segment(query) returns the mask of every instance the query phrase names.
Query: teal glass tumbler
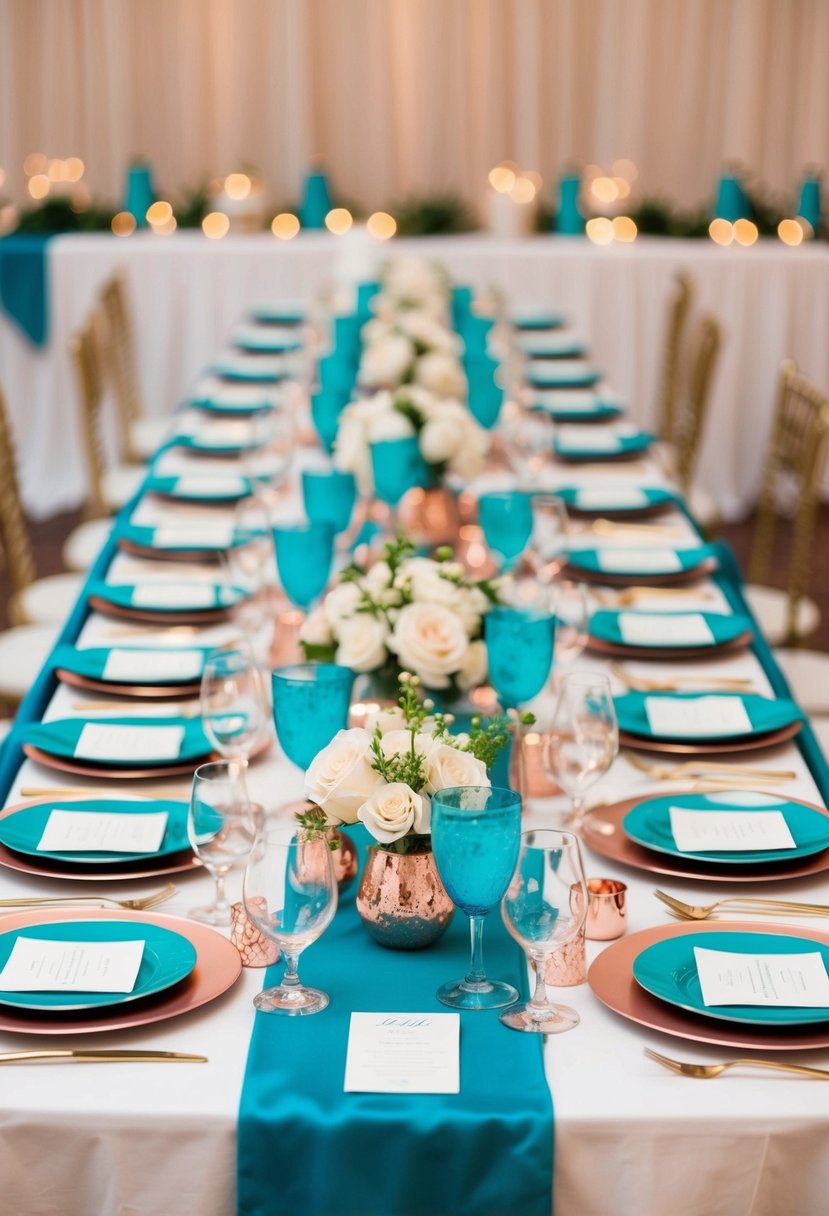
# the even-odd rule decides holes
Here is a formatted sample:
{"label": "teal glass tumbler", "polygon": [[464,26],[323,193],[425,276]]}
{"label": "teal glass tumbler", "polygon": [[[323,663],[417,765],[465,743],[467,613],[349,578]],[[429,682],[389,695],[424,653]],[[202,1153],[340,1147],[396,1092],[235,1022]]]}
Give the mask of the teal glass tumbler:
{"label": "teal glass tumbler", "polygon": [[378,441],[370,445],[372,468],[376,498],[392,507],[397,505],[405,493],[416,487],[426,485],[427,469],[420,452],[417,436]]}
{"label": "teal glass tumbler", "polygon": [[307,770],[316,755],[328,745],[339,731],[347,728],[355,674],[350,669],[334,664],[308,663],[283,666],[272,671],[273,717],[278,741],[288,759],[303,770]]}
{"label": "teal glass tumbler", "polygon": [[276,526],[273,531],[277,570],[283,589],[294,605],[307,611],[313,602],[324,592],[330,574],[334,548],[334,530],[330,524],[310,521]]}
{"label": "teal glass tumbler", "polygon": [[302,475],[302,486],[305,511],[310,522],[329,524],[337,535],[348,529],[357,497],[356,481],[352,473],[335,469],[328,470],[303,470]]}
{"label": "teal glass tumbler", "polygon": [[532,501],[530,495],[521,491],[498,491],[482,495],[479,500],[479,519],[488,548],[498,557],[503,568],[510,569],[527,547],[531,538],[533,527]]}
{"label": "teal glass tumbler", "polygon": [[552,614],[497,605],[485,617],[485,635],[490,681],[503,708],[515,708],[537,696],[545,686],[553,660],[556,625],[556,618]]}

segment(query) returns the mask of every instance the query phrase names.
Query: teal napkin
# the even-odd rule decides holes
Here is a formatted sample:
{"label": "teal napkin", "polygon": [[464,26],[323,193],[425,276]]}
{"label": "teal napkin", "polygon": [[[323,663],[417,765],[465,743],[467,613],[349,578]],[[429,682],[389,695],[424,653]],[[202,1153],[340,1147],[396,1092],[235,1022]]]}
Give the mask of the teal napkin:
{"label": "teal napkin", "polygon": [[[685,612],[658,613],[663,617],[702,616],[712,633],[713,641],[705,645],[693,642],[674,641],[653,645],[654,657],[658,657],[660,649],[675,649],[702,650],[727,643],[752,629],[752,624],[749,618],[739,614]],[[592,615],[590,621],[590,635],[601,640],[623,646],[628,645],[640,648],[648,642],[630,642],[623,636],[619,619],[623,613],[615,610],[599,610]],[[632,610],[626,609],[623,615],[632,615]]]}
{"label": "teal napkin", "polygon": [[[680,570],[676,571],[672,566],[663,572],[643,565],[637,565],[637,556],[645,547],[632,549],[631,564],[623,568],[606,571],[599,561],[599,553],[611,550],[611,545],[604,549],[592,548],[572,548],[568,555],[568,565],[577,570],[583,570],[600,575],[606,573],[615,577],[659,577],[693,570],[714,557],[716,552],[712,545],[702,545],[692,548],[670,549],[679,558]],[[613,551],[624,552],[623,548]]]}
{"label": "teal napkin", "polygon": [[123,646],[79,648],[63,643],[54,652],[55,667],[95,680],[112,679],[104,674],[112,650],[126,651],[140,659],[146,660],[148,655],[154,657],[157,653],[170,654],[183,653],[192,654],[200,666],[196,676],[154,678],[150,676],[141,679],[129,678],[122,680],[113,679],[112,683],[142,684],[170,687],[180,684],[188,685],[199,681],[207,656],[212,650],[208,647],[198,647],[164,648],[160,651],[149,648]]}
{"label": "teal napkin", "polygon": [[804,720],[803,711],[789,698],[771,699],[755,694],[747,694],[707,692],[629,692],[614,699],[620,729],[643,738],[658,738],[652,731],[646,709],[646,702],[664,698],[684,701],[690,705],[701,698],[713,699],[738,697],[742,701],[750,722],[750,736],[714,733],[710,736],[691,735],[679,732],[670,738],[687,742],[726,741],[770,732]]}
{"label": "teal napkin", "polygon": [[96,761],[87,761],[120,768],[153,767],[206,758],[211,749],[199,719],[179,718],[174,716],[156,717],[104,717],[89,719],[79,716],[74,718],[32,723],[24,730],[23,741],[49,754],[62,758],[73,759],[83,728],[90,723],[131,728],[137,735],[146,727],[179,726],[184,730],[183,738],[177,755],[158,760],[146,761],[115,755]]}

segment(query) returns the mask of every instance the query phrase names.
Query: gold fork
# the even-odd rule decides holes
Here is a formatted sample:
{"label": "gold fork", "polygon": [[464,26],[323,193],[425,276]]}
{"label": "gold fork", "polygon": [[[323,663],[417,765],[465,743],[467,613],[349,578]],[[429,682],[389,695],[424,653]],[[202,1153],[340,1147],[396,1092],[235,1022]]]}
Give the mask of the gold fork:
{"label": "gold fork", "polygon": [[800,915],[825,916],[829,914],[829,905],[814,904],[795,901],[775,900],[770,898],[732,897],[720,899],[709,905],[691,905],[657,889],[653,892],[657,898],[683,919],[695,921],[706,920],[719,908],[725,905],[734,905],[760,913],[787,912]]}
{"label": "gold fork", "polygon": [[148,910],[170,899],[176,892],[176,886],[169,882],[166,886],[145,896],[119,900],[109,896],[94,894],[79,896],[23,897],[0,900],[0,908],[31,908],[55,904],[76,903],[87,903],[112,905],[128,910]]}
{"label": "gold fork", "polygon": [[626,750],[623,754],[626,761],[643,773],[656,780],[680,780],[716,774],[736,781],[757,779],[766,782],[778,782],[794,780],[796,776],[795,771],[757,768],[734,765],[726,762],[706,761],[689,761],[671,766],[652,764]]}
{"label": "gold fork", "polygon": [[737,1059],[709,1065],[680,1062],[664,1056],[646,1047],[645,1054],[674,1073],[699,1079],[711,1079],[734,1067],[756,1067],[784,1071],[819,1080],[829,1080],[829,1071],[807,1066],[753,1058]]}
{"label": "gold fork", "polygon": [[676,597],[697,600],[711,600],[715,598],[714,592],[704,589],[691,589],[633,586],[617,592],[598,590],[594,592],[597,599],[608,606],[622,606],[631,605],[643,598],[655,597],[672,599]]}
{"label": "gold fork", "polygon": [[[199,717],[201,713],[200,704],[196,702],[191,702],[180,704],[174,704],[168,701],[162,701],[159,706],[165,712],[173,712],[175,716],[189,719]],[[117,713],[120,707],[118,702],[113,700],[105,701],[73,701],[72,709],[81,712],[106,711]]]}
{"label": "gold fork", "polygon": [[630,689],[642,692],[677,691],[684,687],[705,689],[746,690],[752,687],[753,682],[750,678],[740,677],[708,677],[678,676],[663,680],[635,676],[619,663],[611,662],[609,666],[612,674]]}
{"label": "gold fork", "polygon": [[630,534],[644,537],[648,535],[661,538],[675,538],[680,535],[679,530],[674,526],[662,524],[642,524],[619,522],[603,518],[599,518],[591,522],[587,527],[587,531],[602,535]]}

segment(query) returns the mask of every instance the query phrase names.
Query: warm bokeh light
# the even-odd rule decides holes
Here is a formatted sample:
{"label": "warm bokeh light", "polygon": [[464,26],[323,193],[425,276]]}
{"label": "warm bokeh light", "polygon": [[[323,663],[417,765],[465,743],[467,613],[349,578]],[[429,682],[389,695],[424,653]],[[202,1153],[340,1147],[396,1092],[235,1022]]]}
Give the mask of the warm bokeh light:
{"label": "warm bokeh light", "polygon": [[587,221],[585,228],[586,234],[592,242],[601,245],[609,245],[614,239],[613,225],[611,220],[605,217],[594,217]]}
{"label": "warm bokeh light", "polygon": [[169,218],[163,223],[156,223],[151,225],[151,229],[154,235],[163,236],[168,236],[175,232],[178,223],[172,213]]}
{"label": "warm bokeh light", "polygon": [[78,183],[74,187],[71,193],[70,200],[70,204],[73,211],[80,213],[89,209],[92,203],[92,196],[90,188],[84,183]]}
{"label": "warm bokeh light", "polygon": [[631,160],[627,158],[621,158],[614,161],[612,165],[612,174],[616,177],[620,177],[630,182],[635,181],[638,176],[638,169],[635,163]]}
{"label": "warm bokeh light", "polygon": [[536,197],[536,187],[533,181],[529,177],[523,176],[516,177],[515,183],[510,192],[510,196],[516,203],[525,204],[530,202]]}
{"label": "warm bokeh light", "polygon": [[220,239],[226,235],[230,227],[230,221],[228,216],[221,212],[210,212],[203,217],[201,225],[202,229],[205,236],[211,239]]}
{"label": "warm bokeh light", "polygon": [[127,211],[121,211],[114,216],[111,222],[112,231],[116,236],[123,237],[131,235],[136,229],[136,221],[133,215]]}
{"label": "warm bokeh light", "polygon": [[635,222],[631,217],[622,215],[614,218],[612,222],[613,237],[617,241],[624,243],[628,243],[632,242],[636,239],[638,232],[637,226]]}
{"label": "warm bokeh light", "polygon": [[600,166],[593,164],[588,164],[583,171],[583,180],[589,183],[596,178],[604,175],[604,172]]}
{"label": "warm bokeh light", "polygon": [[722,246],[727,246],[731,244],[734,238],[733,225],[728,221],[722,218],[716,218],[711,221],[708,229],[710,238],[716,243]]}
{"label": "warm bokeh light", "polygon": [[170,203],[166,201],[160,200],[151,204],[146,213],[146,221],[153,227],[162,227],[168,223],[173,215],[173,209]]}
{"label": "warm bokeh light", "polygon": [[7,204],[0,209],[0,233],[4,234],[10,232],[17,226],[19,215],[17,207],[12,204]]}
{"label": "warm bokeh light", "polygon": [[537,192],[543,188],[543,180],[542,175],[537,171],[531,170],[523,172],[523,176],[531,181],[535,187]]}
{"label": "warm bokeh light", "polygon": [[78,157],[69,157],[65,162],[67,180],[74,183],[80,180],[85,171],[85,166],[83,160]]}
{"label": "warm bokeh light", "polygon": [[804,238],[804,232],[799,222],[795,219],[787,219],[780,220],[777,230],[779,239],[785,244],[793,247],[801,244]]}
{"label": "warm bokeh light", "polygon": [[492,169],[488,176],[489,183],[493,188],[500,193],[507,193],[512,190],[516,182],[516,175],[513,169],[503,164]]}
{"label": "warm bokeh light", "polygon": [[341,207],[330,210],[325,217],[325,225],[328,230],[334,234],[339,235],[343,234],[349,230],[352,226],[353,220],[351,213],[346,209]]}
{"label": "warm bokeh light", "polygon": [[367,221],[367,231],[374,237],[381,240],[385,240],[394,236],[397,228],[396,222],[392,216],[385,212],[380,211],[372,214]]}
{"label": "warm bokeh light", "polygon": [[241,200],[247,198],[251,191],[252,182],[250,178],[247,174],[239,173],[232,173],[225,178],[224,183],[224,189],[227,195],[232,199]]}
{"label": "warm bokeh light", "polygon": [[631,187],[629,182],[623,177],[619,176],[615,176],[611,179],[617,187],[617,197],[620,199],[624,199],[629,197],[631,193]]}
{"label": "warm bokeh light", "polygon": [[41,153],[31,153],[25,159],[23,163],[24,173],[29,177],[44,173],[48,162],[46,156]]}
{"label": "warm bokeh light", "polygon": [[289,213],[280,213],[274,217],[271,226],[271,230],[276,237],[283,240],[289,240],[296,236],[300,230],[300,222],[296,215]]}
{"label": "warm bokeh light", "polygon": [[618,199],[619,195],[618,187],[611,177],[601,176],[594,179],[591,186],[592,193],[597,200],[602,203],[613,203]]}
{"label": "warm bokeh light", "polygon": [[5,170],[0,167],[0,190],[4,186],[6,178]]}
{"label": "warm bokeh light", "polygon": [[32,198],[37,200],[45,198],[49,193],[51,186],[50,180],[46,174],[40,173],[33,176],[29,179],[28,186],[28,191]]}
{"label": "warm bokeh light", "polygon": [[46,172],[51,182],[59,182],[68,180],[68,175],[65,161],[59,158],[54,158],[49,161]]}
{"label": "warm bokeh light", "polygon": [[733,228],[734,239],[742,246],[749,246],[755,243],[759,235],[759,231],[756,224],[749,220],[744,218],[740,218],[734,223]]}
{"label": "warm bokeh light", "polygon": [[796,216],[795,221],[800,227],[805,240],[811,240],[814,236],[814,229],[808,220],[801,216]]}

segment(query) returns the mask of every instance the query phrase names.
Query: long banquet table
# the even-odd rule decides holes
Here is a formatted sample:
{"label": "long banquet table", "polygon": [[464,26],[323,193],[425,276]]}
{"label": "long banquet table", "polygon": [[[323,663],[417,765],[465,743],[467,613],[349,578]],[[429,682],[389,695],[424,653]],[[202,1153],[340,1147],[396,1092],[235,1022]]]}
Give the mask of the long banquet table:
{"label": "long banquet table", "polygon": [[[555,1210],[558,1216],[735,1216],[807,1216],[825,1210],[829,1179],[825,1139],[829,1110],[829,1087],[784,1076],[747,1072],[707,1085],[672,1076],[643,1055],[647,1045],[683,1059],[714,1060],[728,1054],[664,1036],[620,1019],[597,1001],[585,985],[559,993],[582,1014],[579,1028],[544,1043],[544,1064],[555,1107]],[[234,1211],[237,1111],[253,1017],[252,997],[261,985],[262,972],[247,971],[227,995],[186,1017],[112,1037],[121,1046],[202,1052],[210,1063],[176,1070],[146,1066],[4,1068],[0,1093],[2,1210],[41,1216],[153,1216],[174,1212],[229,1216]],[[610,863],[586,850],[588,874],[621,877],[629,886],[629,932],[664,922],[664,909],[652,898],[653,879]],[[665,485],[657,465],[648,459],[606,470],[553,467],[545,485]],[[273,748],[251,768],[251,794],[269,808],[301,794],[301,775]],[[745,764],[790,768],[797,773],[786,792],[817,803],[824,801],[800,748],[793,742],[747,755]],[[756,653],[749,650],[694,666],[694,674],[749,677],[756,692],[773,693]],[[613,800],[661,789],[621,757],[590,796]],[[52,771],[26,759],[14,778],[6,802],[19,802],[23,788],[90,784]],[[77,892],[77,885],[27,878],[6,869],[0,871],[0,897]],[[118,551],[108,568],[109,581],[162,577],[169,570]],[[211,879],[195,872],[181,880],[177,897],[163,909],[182,914],[208,894]],[[195,511],[140,496],[132,518],[147,523],[194,517]],[[695,903],[738,892],[725,884],[671,880],[670,890]],[[49,719],[80,713],[84,695],[63,685],[51,690],[44,716]],[[80,623],[79,645],[112,642],[113,621],[92,612]],[[826,878],[773,884],[775,896],[825,900]],[[730,607],[715,583],[706,580],[682,605],[729,612]],[[660,519],[691,545],[699,542],[689,519],[678,510]],[[157,886],[157,879],[106,886],[115,895],[133,895]],[[42,1040],[0,1032],[0,1051],[42,1044]],[[527,809],[527,824],[544,824],[553,804],[539,798]],[[630,669],[658,677],[676,670],[675,664],[631,663]],[[187,797],[188,781],[141,782],[142,790],[175,786]],[[796,1054],[796,1059],[827,1066],[829,1050]],[[222,640],[221,625],[191,639],[204,644]],[[597,656],[585,654],[577,663],[586,670],[607,666]],[[168,452],[161,459],[185,467],[195,458]],[[177,568],[187,579],[205,578],[205,567]],[[336,1001],[338,980],[333,973],[325,984]],[[146,642],[156,643],[164,629],[147,629]],[[281,1162],[274,1165],[274,1195],[279,1189]],[[290,494],[283,502],[286,516],[296,509]],[[343,1067],[343,1058],[324,1062],[335,1072]],[[499,483],[497,476],[480,481],[479,490]],[[239,880],[231,878],[231,895],[238,899]],[[590,959],[603,948],[590,942]],[[640,606],[664,607],[656,598]]]}
{"label": "long banquet table", "polygon": [[688,269],[697,283],[697,311],[712,311],[724,324],[724,344],[714,381],[708,427],[700,451],[698,481],[719,505],[723,518],[738,518],[750,509],[759,490],[763,453],[771,421],[777,372],[781,361],[792,356],[818,385],[829,386],[829,248],[820,242],[792,249],[775,240],[762,240],[750,248],[716,246],[712,242],[640,238],[631,246],[597,247],[585,239],[543,237],[511,242],[482,235],[401,239],[384,246],[355,231],[340,238],[307,232],[286,243],[266,234],[209,241],[199,233],[176,233],[167,239],[144,233],[126,240],[107,235],[58,236],[48,245],[49,346],[37,349],[4,317],[0,317],[0,368],[19,450],[23,497],[30,512],[40,518],[81,504],[87,491],[74,376],[67,344],[113,270],[125,269],[137,323],[140,377],[144,408],[152,417],[172,410],[244,308],[264,299],[292,297],[306,302],[327,282],[371,276],[372,263],[390,251],[440,259],[455,277],[482,286],[498,284],[516,305],[541,305],[565,310],[577,330],[590,338],[595,359],[628,403],[635,421],[647,426],[655,422],[667,307],[675,271]]}

